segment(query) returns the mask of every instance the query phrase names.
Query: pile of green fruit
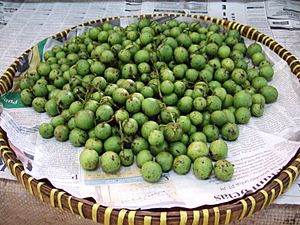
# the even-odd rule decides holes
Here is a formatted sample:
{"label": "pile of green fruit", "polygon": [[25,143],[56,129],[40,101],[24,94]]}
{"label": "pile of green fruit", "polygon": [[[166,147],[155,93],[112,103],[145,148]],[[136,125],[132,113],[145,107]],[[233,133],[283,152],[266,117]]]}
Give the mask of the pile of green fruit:
{"label": "pile of green fruit", "polygon": [[226,141],[235,141],[239,135],[239,124],[247,124],[251,116],[259,117],[263,115],[265,104],[275,102],[279,94],[275,88],[267,84],[273,77],[272,65],[267,61],[260,45],[256,43],[246,46],[237,30],[222,31],[216,24],[205,25],[195,22],[189,23],[172,20],[163,23],[142,19],[125,27],[114,27],[108,23],[91,28],[81,35],[72,38],[61,46],[56,46],[44,53],[44,61],[38,64],[35,73],[27,74],[20,80],[21,98],[23,103],[34,108],[39,113],[45,112],[52,117],[51,122],[40,124],[39,133],[44,138],[55,138],[59,141],[70,141],[73,146],[85,146],[79,157],[80,165],[87,170],[94,170],[100,165],[105,173],[115,173],[123,166],[129,166],[136,162],[145,180],[149,182],[158,182],[163,173],[172,169],[178,174],[188,174],[193,163],[193,172],[198,179],[207,179],[213,174],[218,179],[225,181],[232,179],[234,167],[226,158],[228,151]]}

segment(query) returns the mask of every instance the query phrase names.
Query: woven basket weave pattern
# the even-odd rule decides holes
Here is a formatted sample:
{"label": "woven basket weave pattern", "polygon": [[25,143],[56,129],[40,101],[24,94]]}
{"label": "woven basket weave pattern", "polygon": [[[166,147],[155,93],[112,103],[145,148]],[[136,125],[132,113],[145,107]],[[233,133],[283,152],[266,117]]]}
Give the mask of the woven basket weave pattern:
{"label": "woven basket weave pattern", "polygon": [[[1,130],[0,137],[0,153],[10,171],[27,190],[39,200],[50,203],[51,207],[56,207],[67,210],[82,217],[91,219],[95,222],[104,223],[105,225],[114,224],[120,225],[125,224],[133,225],[142,224],[148,225],[153,224],[159,225],[174,224],[190,224],[194,225],[199,224],[228,224],[232,221],[250,216],[257,211],[262,210],[284,192],[288,190],[299,174],[300,164],[300,154],[296,155],[287,166],[262,189],[239,200],[235,200],[229,203],[223,204],[216,206],[202,207],[194,209],[178,209],[178,208],[154,210],[135,210],[137,211],[123,209],[121,210],[103,206],[87,200],[74,197],[63,191],[55,188],[46,181],[42,182],[25,173],[23,166],[9,146],[5,132]],[[132,16],[136,18],[143,17],[151,18],[159,16],[178,17],[189,17],[214,23],[219,25],[226,29],[237,29],[243,36],[261,43],[267,46],[284,60],[285,60],[299,80],[300,76],[300,63],[292,53],[287,50],[281,45],[271,38],[249,26],[234,22],[207,16],[195,15],[167,14],[148,14],[150,15]],[[0,95],[4,94],[12,88],[14,76],[20,59],[31,52],[32,48],[30,48],[14,61],[10,67],[6,70],[0,80]],[[52,36],[54,38],[65,38],[70,31],[80,26],[85,26],[93,24],[97,24],[120,18],[121,17],[110,17],[83,23]]]}

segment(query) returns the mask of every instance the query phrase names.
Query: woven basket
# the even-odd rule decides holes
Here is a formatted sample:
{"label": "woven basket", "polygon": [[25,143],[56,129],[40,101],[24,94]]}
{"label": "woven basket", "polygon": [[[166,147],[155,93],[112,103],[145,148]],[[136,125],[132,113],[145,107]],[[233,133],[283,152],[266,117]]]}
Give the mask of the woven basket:
{"label": "woven basket", "polygon": [[[0,129],[0,153],[5,163],[12,173],[24,187],[33,195],[44,202],[50,203],[52,207],[57,207],[78,215],[83,218],[87,218],[99,223],[104,223],[105,225],[114,224],[122,225],[123,224],[133,225],[142,224],[148,225],[153,224],[157,225],[176,224],[184,225],[189,224],[195,225],[198,224],[228,224],[233,221],[247,217],[271,204],[276,198],[289,189],[291,185],[298,176],[300,167],[300,158],[299,149],[296,156],[292,158],[289,164],[262,189],[257,191],[251,195],[247,195],[241,199],[235,200],[228,203],[212,206],[207,206],[191,209],[179,208],[147,210],[136,210],[116,209],[99,205],[89,200],[77,198],[61,190],[54,188],[47,180],[40,181],[25,173],[23,165],[17,158],[15,154],[8,144],[8,140],[4,131]],[[235,29],[240,31],[241,35],[261,43],[267,46],[284,60],[285,60],[295,75],[300,79],[300,62],[287,50],[281,45],[271,38],[249,26],[234,22],[207,16],[195,15],[167,14],[152,14],[150,15],[133,16],[134,18],[145,17],[149,18],[166,16],[169,17],[188,17],[200,20],[209,21],[217,24],[221,26],[225,29]],[[12,88],[13,80],[21,58],[29,54],[33,48],[30,48],[14,61],[8,69],[4,73],[0,80],[0,95],[4,94]],[[112,17],[108,18],[104,18],[80,24],[57,34],[52,37],[57,38],[63,38],[72,30],[80,26],[85,26],[94,24],[98,24],[120,18],[121,17]]]}

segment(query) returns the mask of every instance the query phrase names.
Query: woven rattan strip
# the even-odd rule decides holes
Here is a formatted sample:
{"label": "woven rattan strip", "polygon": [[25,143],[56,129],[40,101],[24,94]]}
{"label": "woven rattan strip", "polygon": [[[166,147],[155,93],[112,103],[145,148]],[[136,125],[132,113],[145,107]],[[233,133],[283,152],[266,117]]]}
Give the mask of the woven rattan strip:
{"label": "woven rattan strip", "polygon": [[[92,208],[92,219],[96,224],[98,221],[98,215],[97,217],[98,213],[98,210],[100,206],[101,205],[95,204],[94,204]],[[119,223],[117,224],[119,225]]]}
{"label": "woven rattan strip", "polygon": [[229,224],[231,221],[231,210],[229,209],[226,210],[225,224]]}
{"label": "woven rattan strip", "polygon": [[[286,190],[288,190],[293,182],[299,174],[300,164],[300,159],[298,158],[291,162],[288,167],[290,171],[285,169],[263,189],[241,200],[236,200],[229,204],[213,207],[202,208],[197,210],[193,209],[186,209],[182,210],[174,209],[162,209],[163,211],[140,210],[134,211],[122,209],[122,211],[81,200],[53,187],[47,182],[39,182],[32,177],[26,174],[20,161],[18,161],[12,150],[8,146],[5,134],[2,130],[0,140],[1,144],[0,149],[0,154],[9,168],[27,190],[38,197],[41,201],[45,201],[54,207],[63,208],[82,217],[92,219],[96,223],[103,221],[105,225],[112,224],[112,217],[116,217],[114,221],[121,225],[127,223],[128,225],[143,224],[158,224],[162,225],[169,224],[199,224],[220,224],[218,223],[228,224],[232,221],[250,216],[255,212],[264,208],[271,203]],[[300,76],[300,62],[287,50],[274,40],[251,27],[234,22],[207,16],[195,15],[167,14],[140,15],[138,16],[127,16],[127,18],[136,18],[140,17],[147,18],[152,18],[160,16],[179,17],[179,16],[190,17],[219,24],[226,29],[236,29],[240,31],[243,36],[266,45],[288,63],[293,73],[299,78]],[[20,59],[31,52],[32,47],[23,53],[22,56],[15,60],[0,79],[0,94],[7,92],[12,86],[17,67],[20,63]],[[119,17],[112,17],[108,18],[104,18],[80,24],[52,36],[53,37],[66,37],[69,32],[75,29],[79,26],[86,26],[91,24],[95,24],[121,18]],[[64,208],[63,205],[68,206]]]}
{"label": "woven rattan strip", "polygon": [[187,212],[185,211],[180,211],[180,225],[182,225],[186,224],[187,220]]}
{"label": "woven rattan strip", "polygon": [[119,213],[118,216],[117,225],[123,225],[124,221],[125,213],[126,215],[127,210],[122,209]]}
{"label": "woven rattan strip", "polygon": [[287,170],[283,170],[283,172],[287,173],[289,177],[289,182],[287,187],[285,191],[288,191],[290,188],[293,182],[293,176],[291,172]]}
{"label": "woven rattan strip", "polygon": [[192,225],[196,225],[199,224],[200,214],[201,213],[197,210],[194,210],[193,213],[193,220]]}
{"label": "woven rattan strip", "polygon": [[39,182],[37,186],[38,195],[39,199],[43,202],[44,201],[43,198],[43,194],[41,192],[41,186],[45,184],[44,182]]}

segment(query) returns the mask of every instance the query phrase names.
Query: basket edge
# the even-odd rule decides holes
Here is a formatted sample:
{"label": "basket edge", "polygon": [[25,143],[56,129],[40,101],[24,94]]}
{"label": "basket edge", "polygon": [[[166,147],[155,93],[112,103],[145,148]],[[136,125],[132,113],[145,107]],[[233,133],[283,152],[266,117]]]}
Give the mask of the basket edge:
{"label": "basket edge", "polygon": [[[150,224],[152,220],[161,224],[166,224],[166,222],[179,221],[184,224],[191,221],[195,224],[202,222],[209,222],[217,224],[222,223],[226,224],[234,220],[250,216],[255,212],[260,210],[269,205],[279,196],[289,188],[299,174],[300,164],[300,156],[298,155],[296,159],[286,169],[281,171],[277,178],[273,179],[271,183],[261,190],[253,194],[235,202],[229,210],[223,206],[211,207],[199,210],[186,210],[166,212],[154,212],[149,210],[141,211],[128,210],[128,211],[114,209],[109,207],[107,208],[98,204],[91,204],[91,202],[71,196],[60,190],[48,187],[31,176],[25,173],[24,168],[21,162],[16,160],[13,152],[8,145],[2,133],[0,139],[0,151],[6,165],[28,191],[41,200],[49,202],[52,206],[60,208],[67,209],[73,213],[79,215],[84,218],[92,219],[96,222],[101,222],[106,224],[113,219],[118,218],[115,222],[122,223],[127,221],[130,224]],[[268,47],[288,63],[293,73],[300,79],[300,63],[295,56],[281,45],[271,38],[250,26],[222,19],[206,16],[198,15],[176,14],[160,14],[150,14],[130,16],[124,17],[150,18],[157,16],[166,16],[173,17],[184,16],[211,22],[222,26],[226,29],[237,29],[243,36],[261,43]],[[32,49],[32,47],[27,50],[13,62],[0,78],[0,96],[9,91],[12,85],[18,63],[22,56],[27,55]],[[65,37],[71,30],[80,26],[84,26],[121,18],[125,16],[116,16],[89,21],[78,25],[51,36],[52,38]],[[43,199],[49,195],[49,198]]]}

